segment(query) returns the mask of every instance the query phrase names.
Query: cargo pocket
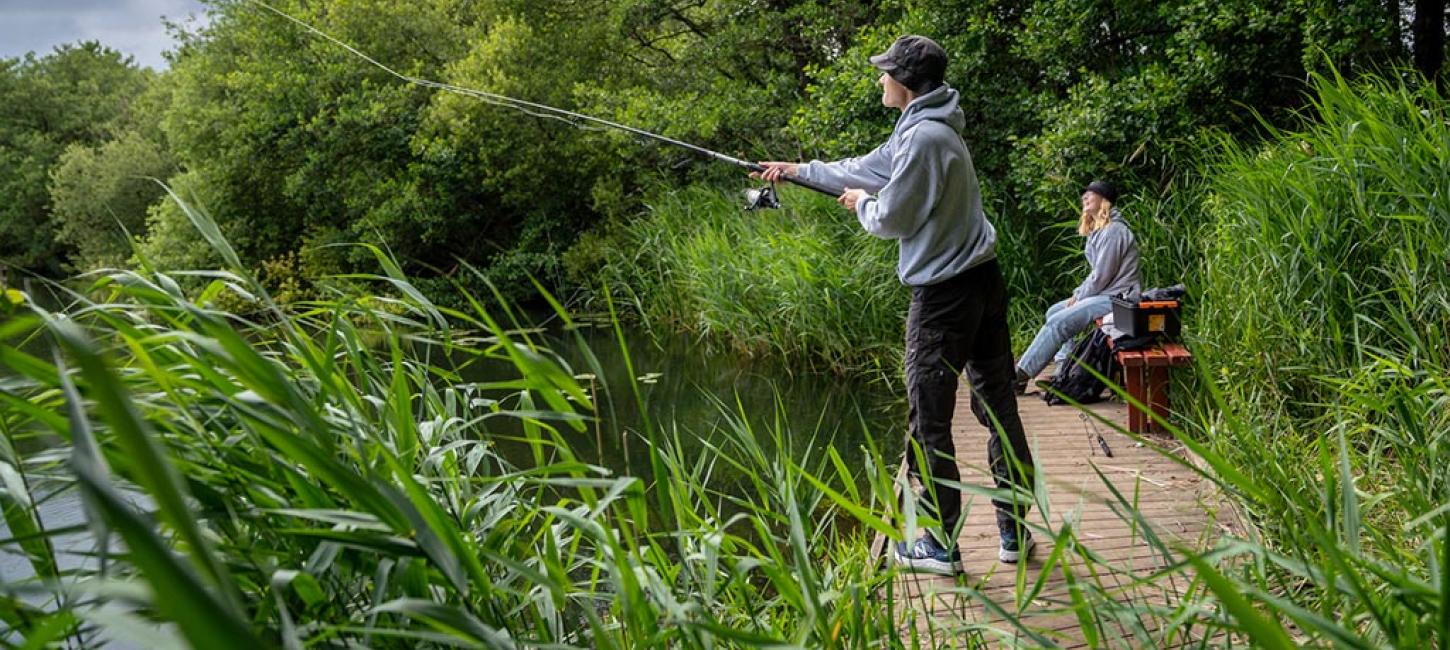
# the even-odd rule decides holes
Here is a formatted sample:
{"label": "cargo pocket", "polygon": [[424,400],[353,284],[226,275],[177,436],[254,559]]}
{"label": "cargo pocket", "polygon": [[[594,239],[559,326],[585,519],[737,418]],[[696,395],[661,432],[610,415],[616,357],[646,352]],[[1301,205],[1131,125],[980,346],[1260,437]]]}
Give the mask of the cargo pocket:
{"label": "cargo pocket", "polygon": [[930,378],[933,371],[946,370],[942,365],[945,350],[946,332],[942,329],[926,327],[917,327],[909,334],[905,362],[908,381],[917,381]]}

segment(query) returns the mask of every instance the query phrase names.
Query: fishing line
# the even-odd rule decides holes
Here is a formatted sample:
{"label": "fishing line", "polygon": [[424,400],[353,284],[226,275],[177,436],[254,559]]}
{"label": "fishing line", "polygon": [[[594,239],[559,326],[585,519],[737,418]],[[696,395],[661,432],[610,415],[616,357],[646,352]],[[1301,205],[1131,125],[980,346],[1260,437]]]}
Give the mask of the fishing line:
{"label": "fishing line", "polygon": [[[764,171],[764,167],[757,163],[740,159],[696,145],[609,120],[508,96],[403,74],[339,39],[261,0],[246,0],[289,21],[315,35],[337,46],[397,79],[406,83],[471,97],[492,105],[515,110],[536,117],[556,120],[587,131],[600,131],[614,129],[684,148],[702,155],[756,172]],[[779,206],[772,189],[768,187],[747,192],[750,202],[748,209]],[[842,190],[791,177],[784,177],[782,180],[831,196],[838,196]]]}

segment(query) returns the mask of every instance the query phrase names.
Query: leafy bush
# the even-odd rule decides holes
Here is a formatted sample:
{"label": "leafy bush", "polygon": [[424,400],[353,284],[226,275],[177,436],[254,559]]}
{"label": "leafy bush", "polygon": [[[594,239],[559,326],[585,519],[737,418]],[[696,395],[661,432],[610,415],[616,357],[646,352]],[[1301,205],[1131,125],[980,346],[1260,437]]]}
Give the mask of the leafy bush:
{"label": "leafy bush", "polygon": [[[148,212],[145,239],[137,246],[137,256],[151,264],[153,268],[188,269],[211,268],[219,265],[223,260],[206,241],[198,236],[194,227],[183,209],[174,201],[162,201],[151,206]],[[191,171],[179,174],[168,181],[173,191],[198,210],[205,211],[218,202],[215,193],[217,186],[200,172]],[[245,229],[246,224],[231,222],[227,224],[228,231]]]}
{"label": "leafy bush", "polygon": [[171,177],[175,167],[166,150],[134,131],[128,131],[119,137],[94,147],[71,145],[52,171],[49,191],[57,241],[73,249],[71,264],[78,271],[104,267],[120,268],[132,254],[133,239],[145,236],[147,211],[165,191],[157,180]]}

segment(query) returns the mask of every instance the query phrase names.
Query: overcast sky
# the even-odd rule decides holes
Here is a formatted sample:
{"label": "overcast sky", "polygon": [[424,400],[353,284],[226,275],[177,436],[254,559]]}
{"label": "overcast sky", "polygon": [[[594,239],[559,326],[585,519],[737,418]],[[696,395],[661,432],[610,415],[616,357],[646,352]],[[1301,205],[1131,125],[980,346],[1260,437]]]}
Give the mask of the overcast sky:
{"label": "overcast sky", "polygon": [[204,21],[204,8],[199,0],[0,0],[0,58],[17,57],[34,50],[38,55],[50,52],[54,46],[84,40],[97,40],[107,46],[133,56],[138,64],[159,69],[166,65],[160,54],[174,45],[162,22],[162,17],[179,22],[193,15]]}

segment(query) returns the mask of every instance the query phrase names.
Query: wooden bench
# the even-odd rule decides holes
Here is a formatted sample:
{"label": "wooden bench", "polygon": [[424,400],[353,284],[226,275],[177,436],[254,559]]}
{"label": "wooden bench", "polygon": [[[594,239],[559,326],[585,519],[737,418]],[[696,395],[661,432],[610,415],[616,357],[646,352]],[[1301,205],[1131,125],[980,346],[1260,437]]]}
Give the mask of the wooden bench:
{"label": "wooden bench", "polygon": [[1192,358],[1191,352],[1180,343],[1159,342],[1144,348],[1116,352],[1116,358],[1123,368],[1125,388],[1136,404],[1130,401],[1128,429],[1134,433],[1143,433],[1151,431],[1161,431],[1162,427],[1142,409],[1137,404],[1148,405],[1153,413],[1166,420],[1169,416],[1170,406],[1168,372],[1171,367],[1188,365]]}

